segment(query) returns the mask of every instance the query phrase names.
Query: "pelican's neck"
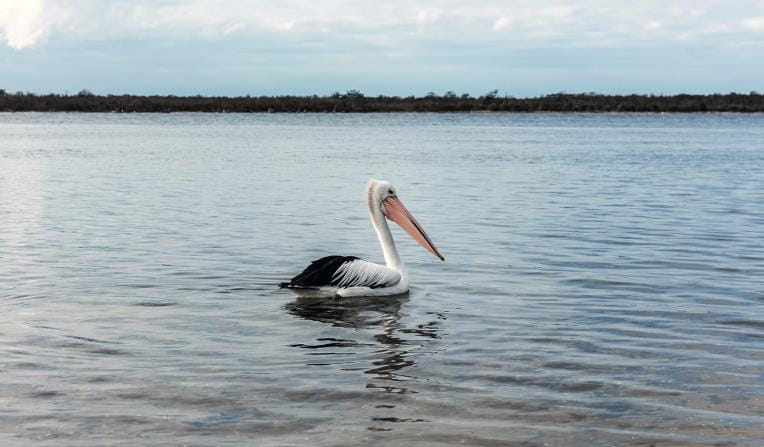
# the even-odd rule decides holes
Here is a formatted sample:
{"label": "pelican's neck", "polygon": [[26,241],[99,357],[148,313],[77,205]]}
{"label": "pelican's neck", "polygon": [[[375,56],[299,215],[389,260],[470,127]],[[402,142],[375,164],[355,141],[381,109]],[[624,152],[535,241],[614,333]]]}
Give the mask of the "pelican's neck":
{"label": "pelican's neck", "polygon": [[377,233],[380,244],[384,255],[386,266],[401,273],[405,273],[405,266],[401,260],[398,253],[389,227],[386,219],[379,206],[374,206],[370,203],[369,209],[372,223]]}

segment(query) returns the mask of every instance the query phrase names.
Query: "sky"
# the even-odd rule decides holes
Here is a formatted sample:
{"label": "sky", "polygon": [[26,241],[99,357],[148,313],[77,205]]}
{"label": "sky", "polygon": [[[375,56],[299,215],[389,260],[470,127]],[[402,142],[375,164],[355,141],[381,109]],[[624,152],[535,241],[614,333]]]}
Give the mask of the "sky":
{"label": "sky", "polygon": [[497,88],[501,95],[534,96],[557,92],[642,93],[662,94],[764,91],[764,0],[730,1],[692,0],[590,0],[568,1],[526,0],[384,0],[269,0],[0,0],[0,88],[10,91],[73,93],[86,89],[99,94],[252,95],[323,95],[355,89],[370,95],[423,95],[429,92],[481,95]]}

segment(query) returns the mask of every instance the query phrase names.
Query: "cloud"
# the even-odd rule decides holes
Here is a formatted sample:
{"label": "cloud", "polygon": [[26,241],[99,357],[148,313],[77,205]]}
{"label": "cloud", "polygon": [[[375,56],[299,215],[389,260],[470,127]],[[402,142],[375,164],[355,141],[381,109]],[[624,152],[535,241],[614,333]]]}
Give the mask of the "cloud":
{"label": "cloud", "polygon": [[644,29],[648,31],[659,30],[662,26],[660,22],[655,20],[651,20],[644,25]]}
{"label": "cloud", "polygon": [[548,42],[569,45],[595,45],[632,42],[635,35],[642,39],[693,39],[709,34],[730,35],[730,29],[764,31],[764,4],[752,5],[750,1],[676,0],[668,6],[661,0],[628,1],[605,0],[487,0],[477,3],[460,0],[423,0],[413,3],[407,0],[390,0],[383,2],[368,0],[288,0],[276,2],[268,0],[72,0],[0,0],[0,36],[7,46],[17,49],[31,48],[46,42],[76,37],[82,45],[114,38],[122,40],[139,39],[149,36],[151,41],[174,40],[259,38],[270,33],[287,33],[309,45],[317,36],[330,35],[368,42],[377,41],[407,45],[414,39],[436,39],[442,42],[482,44],[487,38],[485,30],[502,31],[503,38],[519,45],[542,45]]}
{"label": "cloud", "polygon": [[44,7],[42,0],[32,0],[21,2],[17,2],[10,0],[5,0],[0,3],[0,33],[9,47],[20,49],[32,45],[40,40],[46,35],[50,24],[45,22],[43,13]]}
{"label": "cloud", "polygon": [[224,28],[223,33],[224,35],[228,35],[232,34],[236,32],[244,27],[244,24],[240,23],[231,23]]}
{"label": "cloud", "polygon": [[567,18],[573,15],[575,8],[571,6],[567,5],[559,4],[548,6],[543,8],[542,12],[546,15],[558,18]]}
{"label": "cloud", "polygon": [[295,25],[295,22],[290,20],[285,20],[287,21],[281,21],[273,24],[274,28],[285,31],[289,31],[293,29]]}
{"label": "cloud", "polygon": [[432,24],[437,22],[441,18],[442,14],[441,10],[435,9],[421,9],[417,11],[416,22],[419,26],[422,26]]}
{"label": "cloud", "polygon": [[744,20],[742,23],[745,28],[749,30],[754,31],[760,32],[764,31],[764,16],[760,17],[756,17]]}
{"label": "cloud", "polygon": [[499,31],[504,29],[510,26],[511,22],[511,19],[507,17],[503,16],[495,20],[493,26],[493,30],[495,31]]}

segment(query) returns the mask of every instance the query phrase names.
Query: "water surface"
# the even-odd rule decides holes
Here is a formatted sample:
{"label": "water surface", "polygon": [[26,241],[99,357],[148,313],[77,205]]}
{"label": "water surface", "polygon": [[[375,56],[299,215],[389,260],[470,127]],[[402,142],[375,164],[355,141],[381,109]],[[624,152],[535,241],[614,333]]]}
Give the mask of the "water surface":
{"label": "water surface", "polygon": [[[764,115],[698,115],[420,114],[414,115],[0,114],[0,410],[0,440],[7,445],[408,445],[726,445],[761,445],[764,433]],[[370,176],[390,180],[448,260],[443,264],[395,228],[399,249],[411,272],[412,290],[407,296],[372,300],[301,300],[275,287],[317,257],[329,254],[355,255],[377,262],[383,260],[363,202],[363,185]]]}

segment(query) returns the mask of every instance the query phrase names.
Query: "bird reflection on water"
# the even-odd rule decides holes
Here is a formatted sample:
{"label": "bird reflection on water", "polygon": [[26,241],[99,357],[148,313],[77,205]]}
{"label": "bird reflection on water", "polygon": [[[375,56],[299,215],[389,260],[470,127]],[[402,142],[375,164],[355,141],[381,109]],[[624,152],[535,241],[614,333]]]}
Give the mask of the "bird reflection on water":
{"label": "bird reflection on water", "polygon": [[[385,380],[401,380],[402,370],[415,364],[415,354],[427,347],[428,341],[441,339],[441,320],[446,319],[443,313],[427,314],[434,317],[432,321],[410,325],[402,321],[401,310],[409,299],[408,293],[394,296],[381,298],[325,299],[298,299],[285,306],[289,313],[302,319],[326,323],[338,328],[350,328],[365,331],[360,334],[356,332],[347,333],[354,339],[336,338],[318,338],[315,343],[301,344],[292,344],[293,347],[309,349],[342,348],[350,348],[366,346],[379,347],[374,352],[382,356],[372,360],[370,365],[366,365],[364,372]],[[370,340],[366,338],[366,334],[372,335]]]}
{"label": "bird reflection on water", "polygon": [[[286,305],[286,310],[292,315],[299,318],[328,324],[343,331],[341,337],[321,337],[306,343],[291,344],[292,347],[314,350],[310,354],[335,355],[336,362],[312,363],[316,365],[339,364],[344,371],[359,370],[373,377],[364,384],[365,389],[378,391],[390,397],[416,393],[415,386],[421,380],[412,370],[422,355],[430,355],[438,351],[438,342],[443,334],[442,322],[446,319],[445,312],[425,313],[429,321],[410,322],[404,308],[409,301],[408,293],[384,298],[322,299],[298,299]],[[427,422],[421,419],[401,419],[394,417],[372,417],[374,422]],[[374,407],[378,409],[395,409],[394,400],[386,400]],[[369,430],[387,430],[370,426]]]}

